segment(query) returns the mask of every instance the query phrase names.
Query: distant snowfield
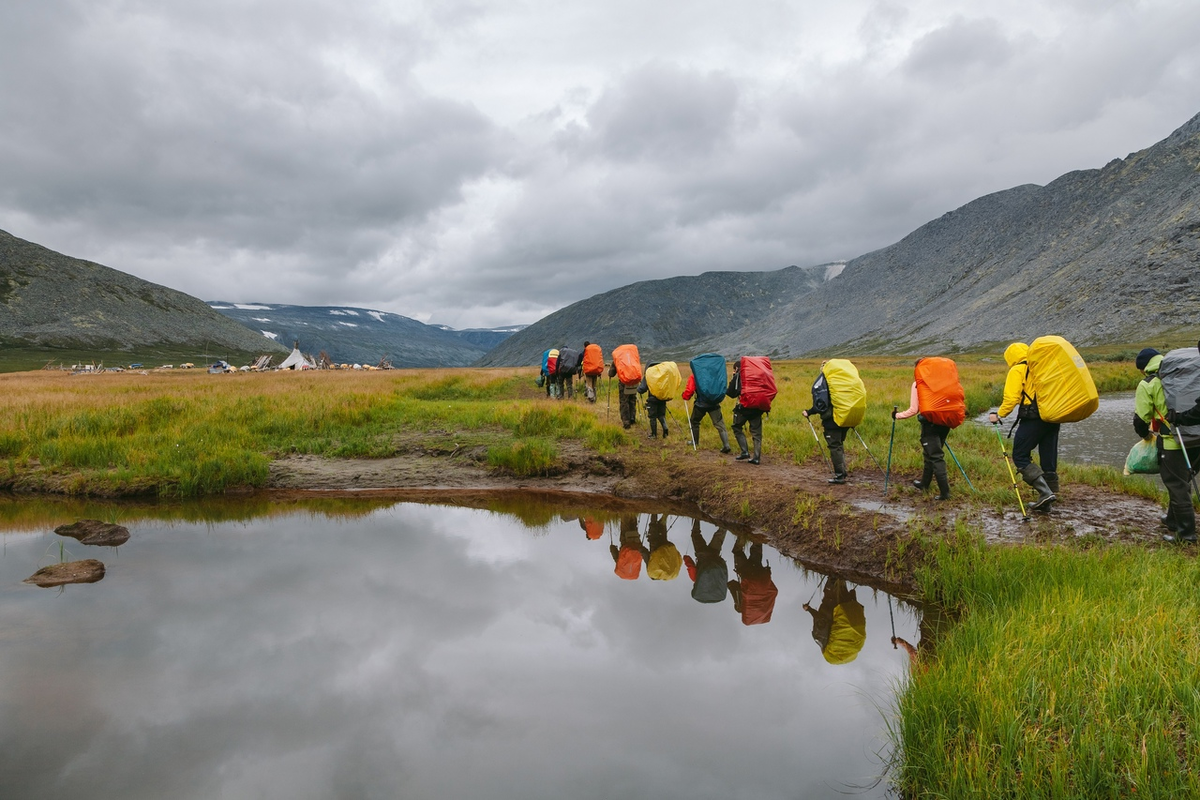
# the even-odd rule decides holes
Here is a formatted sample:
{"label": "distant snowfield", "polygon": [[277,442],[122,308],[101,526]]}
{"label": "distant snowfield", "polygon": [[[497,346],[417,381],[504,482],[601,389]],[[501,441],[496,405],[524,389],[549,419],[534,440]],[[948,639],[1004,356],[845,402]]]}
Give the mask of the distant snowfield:
{"label": "distant snowfield", "polygon": [[827,281],[840,275],[848,262],[844,262],[832,263],[827,265],[824,279]]}
{"label": "distant snowfield", "polygon": [[384,312],[374,311],[368,311],[367,314],[375,319],[380,322],[383,322]]}
{"label": "distant snowfield", "polygon": [[272,307],[263,305],[241,304],[234,304],[233,307],[240,310],[257,311],[263,311],[272,310]]}
{"label": "distant snowfield", "polygon": [[359,316],[359,312],[351,309],[332,309],[328,312],[332,315],[349,316]]}
{"label": "distant snowfield", "polygon": [[274,332],[264,330],[260,332],[267,338],[278,341],[278,334]]}

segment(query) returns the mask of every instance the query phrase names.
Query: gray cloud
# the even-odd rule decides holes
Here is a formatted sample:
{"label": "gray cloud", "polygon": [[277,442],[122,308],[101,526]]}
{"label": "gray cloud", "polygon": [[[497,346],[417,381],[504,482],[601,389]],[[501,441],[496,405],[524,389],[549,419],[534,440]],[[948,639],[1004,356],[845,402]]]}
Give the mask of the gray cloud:
{"label": "gray cloud", "polygon": [[1150,145],[1200,111],[1200,60],[1189,34],[1200,26],[1200,7],[1161,0],[1139,5],[1015,3],[975,10],[940,0],[903,4],[862,0],[828,8],[734,10],[717,3],[655,6],[398,2],[350,6],[317,0],[244,4],[49,1],[0,7],[0,227],[25,238],[210,299],[369,306],[462,327],[532,321],[560,306],[633,281],[721,269],[769,269],[849,258],[895,241],[919,225],[980,195],[1086,168]]}

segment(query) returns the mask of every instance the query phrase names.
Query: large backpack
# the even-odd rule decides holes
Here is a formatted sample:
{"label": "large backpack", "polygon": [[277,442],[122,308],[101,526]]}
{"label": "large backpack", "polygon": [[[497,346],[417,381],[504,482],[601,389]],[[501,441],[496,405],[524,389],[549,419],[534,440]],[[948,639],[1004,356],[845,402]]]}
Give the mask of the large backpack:
{"label": "large backpack", "polygon": [[[1168,409],[1177,412],[1189,411],[1200,398],[1200,352],[1195,348],[1189,347],[1170,351],[1164,356],[1159,367],[1158,375],[1165,393]],[[1200,425],[1181,425],[1176,428],[1182,436],[1185,446],[1191,447],[1200,443]]]}
{"label": "large backpack", "polygon": [[823,365],[822,374],[826,380],[835,423],[842,428],[854,428],[861,423],[865,415],[866,405],[866,393],[865,386],[855,366],[847,359],[830,359]]}
{"label": "large backpack", "polygon": [[682,380],[676,362],[667,361],[655,364],[647,368],[645,373],[647,388],[652,395],[659,400],[668,401],[678,397]]}
{"label": "large backpack", "polygon": [[625,385],[637,385],[642,379],[642,369],[637,346],[633,344],[626,344],[615,348],[612,354],[618,380]]}
{"label": "large backpack", "polygon": [[543,352],[542,356],[541,365],[541,372],[544,374],[548,374],[548,364],[549,356],[551,351],[552,350],[548,349]]}
{"label": "large backpack", "polygon": [[547,355],[546,368],[547,375],[554,376],[556,373],[559,350],[555,348],[548,351]]}
{"label": "large backpack", "polygon": [[571,374],[575,372],[579,369],[581,358],[580,352],[569,347],[564,347],[559,351],[557,374]]}
{"label": "large backpack", "polygon": [[1061,336],[1043,336],[1032,341],[1027,356],[1027,375],[1025,393],[1032,401],[1041,420],[1051,423],[1077,422],[1087,418],[1100,407],[1098,393],[1086,364],[1073,346]]}
{"label": "large backpack", "polygon": [[769,357],[762,356],[758,357],[742,357],[740,361],[740,377],[741,383],[739,401],[743,408],[769,412],[777,391]]}
{"label": "large backpack", "polygon": [[589,376],[602,374],[604,368],[603,351],[599,345],[593,343],[587,345],[584,350],[582,364],[584,374]]}
{"label": "large backpack", "polygon": [[959,381],[956,364],[952,359],[941,357],[927,357],[919,360],[914,371],[918,395],[918,411],[929,422],[949,428],[957,428],[966,418],[965,393]]}
{"label": "large backpack", "polygon": [[694,380],[697,403],[703,406],[719,406],[724,399],[728,383],[725,358],[717,353],[706,353],[695,357],[689,363]]}

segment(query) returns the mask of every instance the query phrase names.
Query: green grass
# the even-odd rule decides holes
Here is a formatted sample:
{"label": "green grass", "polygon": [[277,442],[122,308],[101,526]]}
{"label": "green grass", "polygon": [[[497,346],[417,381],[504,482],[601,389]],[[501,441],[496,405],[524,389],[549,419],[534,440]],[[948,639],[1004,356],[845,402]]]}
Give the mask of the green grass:
{"label": "green grass", "polygon": [[937,544],[934,557],[919,576],[926,597],[962,615],[931,653],[923,654],[898,702],[899,716],[894,732],[900,751],[895,778],[906,798],[996,797],[1053,798],[1197,797],[1200,791],[1200,645],[1200,564],[1182,551],[1121,546],[1080,549],[987,546],[960,530],[958,536]]}

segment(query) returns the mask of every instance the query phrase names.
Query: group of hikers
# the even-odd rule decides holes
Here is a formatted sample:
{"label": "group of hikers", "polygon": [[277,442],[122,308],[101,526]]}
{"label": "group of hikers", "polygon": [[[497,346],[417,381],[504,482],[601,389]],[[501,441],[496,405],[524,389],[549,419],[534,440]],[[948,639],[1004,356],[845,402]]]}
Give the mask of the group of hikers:
{"label": "group of hikers", "polygon": [[[720,526],[707,540],[702,532],[700,520],[693,517],[690,538],[692,554],[682,555],[670,540],[667,514],[651,513],[648,518],[645,532],[640,531],[638,515],[622,515],[619,522],[619,543],[610,541],[609,550],[615,565],[614,572],[622,580],[637,580],[644,569],[650,580],[671,581],[685,571],[691,583],[691,598],[702,604],[721,604],[729,597],[744,626],[761,625],[771,621],[779,591],[772,579],[770,565],[764,559],[763,542],[738,535],[732,547],[734,577],[730,580],[728,564],[723,552],[728,531]],[[826,580],[820,605],[815,608],[806,602],[802,608],[812,616],[812,635],[826,660],[833,665],[853,661],[865,642],[865,610],[844,579],[831,575]],[[578,523],[589,540],[599,540],[604,534],[606,524],[593,518],[581,517]]]}
{"label": "group of hikers", "polygon": [[[689,361],[690,373],[685,386],[676,362],[651,362],[643,369],[636,345],[615,347],[607,371],[600,346],[586,341],[582,353],[566,346],[543,353],[542,378],[549,396],[571,397],[574,376],[584,377],[588,402],[597,402],[596,379],[606,372],[618,382],[618,410],[623,427],[628,430],[637,422],[638,395],[645,395],[650,438],[668,437],[667,403],[677,397],[695,402],[689,413],[691,445],[698,447],[701,423],[707,415],[720,438],[722,454],[732,453],[721,407],[726,397],[734,399],[732,427],[740,451],[735,460],[761,464],[763,419],[777,393],[769,357],[744,356],[734,361],[732,377],[727,377],[725,357],[705,352]],[[1000,407],[989,412],[988,419],[996,431],[1023,518],[1029,517],[1017,483],[1017,475],[1037,493],[1027,510],[1046,513],[1059,498],[1058,439],[1061,424],[1084,420],[1099,407],[1098,393],[1083,358],[1065,338],[1043,335],[1029,344],[1014,342],[1003,352],[1008,368]],[[1145,374],[1136,392],[1134,429],[1153,455],[1139,471],[1159,473],[1170,497],[1167,514],[1160,519],[1166,541],[1197,542],[1192,490],[1200,497],[1195,477],[1200,454],[1200,342],[1196,348],[1179,348],[1164,355],[1149,347],[1137,354],[1135,366]],[[923,492],[937,487],[936,501],[950,498],[946,450],[957,461],[946,442],[951,430],[966,421],[965,394],[953,359],[937,356],[916,359],[907,409],[892,408],[892,440],[897,420],[918,418],[923,461],[922,475],[911,484]],[[845,438],[865,418],[866,390],[855,366],[847,359],[825,360],[811,388],[812,405],[802,412],[812,427],[811,416],[819,416],[832,470],[831,484],[844,484],[848,478],[844,449]],[[1000,434],[1000,421],[1015,410],[1018,414],[1009,434],[1013,441],[1010,455]],[[890,442],[884,492],[890,477],[891,449]]]}

